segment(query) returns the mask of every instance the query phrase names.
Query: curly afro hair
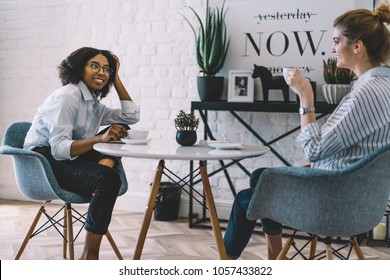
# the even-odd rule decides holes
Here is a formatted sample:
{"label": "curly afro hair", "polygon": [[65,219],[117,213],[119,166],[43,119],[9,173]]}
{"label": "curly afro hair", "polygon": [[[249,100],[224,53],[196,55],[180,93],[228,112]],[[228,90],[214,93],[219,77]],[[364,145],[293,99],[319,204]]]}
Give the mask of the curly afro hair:
{"label": "curly afro hair", "polygon": [[97,98],[101,99],[105,97],[108,93],[115,79],[116,67],[116,61],[113,56],[111,52],[106,50],[101,50],[89,47],[83,47],[73,52],[64,60],[61,63],[58,67],[59,73],[59,77],[63,86],[72,83],[77,84],[81,79],[82,81],[85,64],[93,57],[99,54],[101,54],[106,57],[109,63],[109,67],[113,70],[113,74],[110,75],[107,84],[98,92],[93,93]]}

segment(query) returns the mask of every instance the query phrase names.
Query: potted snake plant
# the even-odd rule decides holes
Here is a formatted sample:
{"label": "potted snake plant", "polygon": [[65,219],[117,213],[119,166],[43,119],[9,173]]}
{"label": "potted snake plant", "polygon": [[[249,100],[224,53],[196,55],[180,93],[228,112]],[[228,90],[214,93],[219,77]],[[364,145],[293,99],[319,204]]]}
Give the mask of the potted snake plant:
{"label": "potted snake plant", "polygon": [[230,42],[230,38],[227,37],[227,30],[225,20],[225,16],[226,12],[225,7],[225,2],[223,2],[222,7],[210,8],[208,0],[206,2],[206,9],[205,20],[203,21],[197,12],[192,7],[187,6],[193,13],[196,19],[197,27],[189,21],[189,19],[183,15],[184,18],[190,26],[193,32],[195,37],[196,57],[197,63],[200,69],[200,76],[198,76],[197,81],[198,91],[201,101],[219,101],[223,91],[224,81],[224,77],[217,77],[216,75],[222,68],[225,62],[229,47]]}

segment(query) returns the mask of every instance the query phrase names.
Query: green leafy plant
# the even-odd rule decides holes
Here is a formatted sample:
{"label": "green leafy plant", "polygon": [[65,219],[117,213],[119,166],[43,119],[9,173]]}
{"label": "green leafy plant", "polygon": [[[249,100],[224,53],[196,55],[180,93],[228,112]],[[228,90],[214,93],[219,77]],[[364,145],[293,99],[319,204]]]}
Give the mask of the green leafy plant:
{"label": "green leafy plant", "polygon": [[224,8],[225,2],[223,4],[221,8],[216,7],[214,10],[209,7],[209,1],[207,0],[206,5],[206,14],[205,23],[203,23],[199,15],[192,7],[188,6],[187,7],[192,10],[197,19],[199,26],[198,33],[192,23],[183,15],[184,19],[188,22],[194,33],[196,46],[196,54],[197,62],[200,68],[200,72],[207,76],[215,76],[224,65],[228,50],[231,38],[227,39],[227,31],[225,21],[225,16],[226,12]]}
{"label": "green leafy plant", "polygon": [[327,61],[323,60],[323,73],[324,79],[327,84],[350,84],[354,78],[354,74],[351,70],[337,67],[337,62],[336,58],[328,58],[328,60]]}
{"label": "green leafy plant", "polygon": [[196,118],[194,114],[192,113],[186,113],[182,110],[180,110],[179,113],[175,119],[175,126],[178,131],[196,131],[198,127],[199,123],[199,118]]}

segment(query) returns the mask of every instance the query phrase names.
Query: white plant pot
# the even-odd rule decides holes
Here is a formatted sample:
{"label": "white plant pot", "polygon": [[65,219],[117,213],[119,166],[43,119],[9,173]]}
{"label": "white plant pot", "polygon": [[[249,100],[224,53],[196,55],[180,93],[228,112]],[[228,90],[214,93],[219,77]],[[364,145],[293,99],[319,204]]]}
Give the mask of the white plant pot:
{"label": "white plant pot", "polygon": [[323,84],[321,88],[323,96],[325,100],[328,104],[336,104],[340,103],[344,96],[349,93],[351,89],[351,85],[349,84]]}

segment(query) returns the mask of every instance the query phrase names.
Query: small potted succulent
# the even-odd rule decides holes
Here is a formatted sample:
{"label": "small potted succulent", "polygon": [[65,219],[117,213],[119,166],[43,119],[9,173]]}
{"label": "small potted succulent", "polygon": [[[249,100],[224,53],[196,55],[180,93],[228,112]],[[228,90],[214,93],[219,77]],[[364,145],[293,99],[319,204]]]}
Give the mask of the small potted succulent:
{"label": "small potted succulent", "polygon": [[337,67],[337,62],[336,58],[328,58],[328,61],[323,60],[323,75],[325,83],[322,87],[322,93],[326,102],[330,104],[338,104],[345,95],[350,91],[351,87],[351,83],[355,76],[351,70]]}
{"label": "small potted succulent", "polygon": [[196,118],[194,114],[192,113],[186,113],[182,110],[180,110],[179,113],[175,119],[175,126],[177,130],[176,137],[176,139],[177,143],[183,146],[190,146],[196,143],[197,139],[197,136],[196,131],[198,127],[199,123],[199,118]]}

